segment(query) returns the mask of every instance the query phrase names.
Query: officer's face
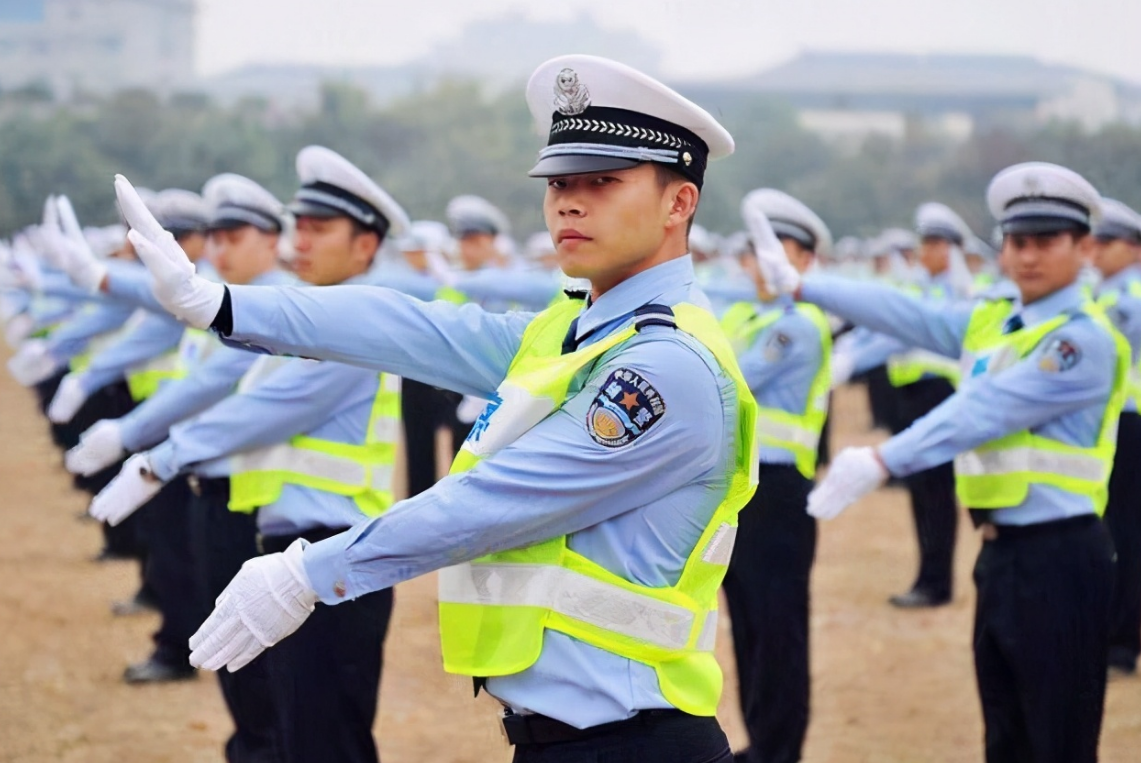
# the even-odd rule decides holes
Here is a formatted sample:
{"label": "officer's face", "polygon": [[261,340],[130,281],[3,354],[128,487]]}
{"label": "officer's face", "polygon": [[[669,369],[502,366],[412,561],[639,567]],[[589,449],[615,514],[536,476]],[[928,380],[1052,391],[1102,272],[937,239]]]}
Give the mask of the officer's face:
{"label": "officer's face", "polygon": [[951,242],[938,237],[924,237],[921,242],[919,250],[919,260],[922,267],[932,275],[938,275],[944,272],[948,266]]}
{"label": "officer's face", "polygon": [[489,233],[470,233],[458,239],[458,254],[465,270],[476,270],[496,262],[500,257],[495,245],[495,236]]}
{"label": "officer's face", "polygon": [[257,276],[273,268],[276,260],[278,235],[264,232],[251,225],[245,225],[234,229],[214,231],[210,237],[211,250],[210,259],[220,274],[227,282],[239,285],[248,284]]}
{"label": "officer's face", "polygon": [[1028,304],[1051,294],[1075,282],[1082,266],[1089,254],[1091,237],[1062,232],[1058,233],[1033,235],[1019,234],[1009,234],[1004,239],[1002,261],[1010,277],[1020,289],[1023,302]]}
{"label": "officer's face", "polygon": [[196,232],[177,237],[177,242],[184,251],[191,262],[195,262],[202,257],[205,252],[206,246],[206,237],[204,233]]}
{"label": "officer's face", "polygon": [[365,272],[370,266],[379,244],[377,235],[372,232],[357,232],[347,217],[319,218],[302,216],[297,218],[295,241],[296,257],[293,263],[294,271],[299,278],[313,285],[328,285],[340,283]]}
{"label": "officer's face", "polygon": [[695,185],[681,180],[660,184],[655,168],[646,162],[629,169],[549,178],[544,203],[545,220],[555,243],[559,266],[567,276],[590,279],[597,297],[630,276],[685,253],[687,224],[696,208],[698,195]]}
{"label": "officer's face", "polygon": [[1106,241],[1095,238],[1092,247],[1092,263],[1101,273],[1105,278],[1114,275],[1130,265],[1137,263],[1139,247],[1121,239],[1113,239]]}

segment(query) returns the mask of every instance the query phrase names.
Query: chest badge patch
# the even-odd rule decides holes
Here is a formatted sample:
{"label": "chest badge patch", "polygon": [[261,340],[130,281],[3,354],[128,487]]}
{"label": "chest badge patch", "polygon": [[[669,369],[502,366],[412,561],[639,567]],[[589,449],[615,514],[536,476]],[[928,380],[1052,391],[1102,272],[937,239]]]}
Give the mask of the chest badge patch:
{"label": "chest badge patch", "polygon": [[665,404],[656,389],[637,372],[623,368],[613,372],[601,386],[599,392],[587,411],[586,420],[587,431],[595,442],[606,447],[617,448],[627,445],[645,434],[665,414]]}

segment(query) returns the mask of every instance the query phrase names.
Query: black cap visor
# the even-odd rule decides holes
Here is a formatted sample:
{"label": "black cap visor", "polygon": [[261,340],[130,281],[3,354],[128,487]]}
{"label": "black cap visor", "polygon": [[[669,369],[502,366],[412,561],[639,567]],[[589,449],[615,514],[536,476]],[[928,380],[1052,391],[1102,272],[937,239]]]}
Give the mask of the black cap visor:
{"label": "black cap visor", "polygon": [[1048,216],[1024,216],[1006,220],[1002,224],[1002,230],[1005,235],[1047,235],[1068,232],[1083,235],[1089,231],[1088,227],[1075,220],[1060,217]]}
{"label": "black cap visor", "polygon": [[288,205],[288,210],[296,217],[308,217],[322,219],[326,219],[338,217],[351,217],[347,213],[339,209],[329,206],[309,201],[295,200]]}
{"label": "black cap visor", "polygon": [[531,177],[553,177],[628,169],[644,162],[630,159],[602,156],[574,154],[576,155],[559,155],[543,158],[527,173]]}

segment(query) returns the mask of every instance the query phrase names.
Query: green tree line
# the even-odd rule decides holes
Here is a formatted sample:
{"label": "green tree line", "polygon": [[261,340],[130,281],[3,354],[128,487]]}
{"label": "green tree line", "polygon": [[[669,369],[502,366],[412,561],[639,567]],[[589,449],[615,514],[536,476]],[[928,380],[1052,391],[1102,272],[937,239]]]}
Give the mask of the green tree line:
{"label": "green tree line", "polygon": [[[111,180],[117,171],[150,188],[180,187],[198,189],[212,175],[226,171],[248,175],[287,200],[297,184],[293,161],[300,147],[318,142],[343,154],[375,178],[403,204],[413,218],[440,218],[449,198],[460,193],[479,193],[502,207],[522,234],[541,229],[542,181],[526,177],[543,137],[535,133],[525,104],[515,89],[499,94],[483,92],[475,83],[455,81],[383,106],[371,103],[363,91],[335,83],[323,87],[318,109],[306,114],[281,114],[268,103],[251,98],[225,108],[200,95],[184,94],[163,101],[146,91],[130,91],[76,105],[3,105],[7,116],[0,124],[0,236],[38,219],[44,196],[54,192],[68,193],[84,223],[101,224],[115,220]],[[837,235],[870,235],[889,225],[908,226],[917,203],[939,199],[956,209],[984,236],[992,226],[984,201],[985,186],[996,171],[1017,161],[1057,161],[1083,174],[1104,193],[1141,209],[1141,129],[1116,124],[1091,135],[1070,124],[1051,124],[1031,133],[988,128],[957,144],[931,134],[916,119],[901,140],[873,135],[855,149],[834,147],[799,126],[793,108],[768,97],[742,94],[708,105],[736,138],[737,153],[709,169],[698,219],[712,230],[727,233],[739,228],[738,203],[746,191],[766,185],[786,190],[817,210]]]}

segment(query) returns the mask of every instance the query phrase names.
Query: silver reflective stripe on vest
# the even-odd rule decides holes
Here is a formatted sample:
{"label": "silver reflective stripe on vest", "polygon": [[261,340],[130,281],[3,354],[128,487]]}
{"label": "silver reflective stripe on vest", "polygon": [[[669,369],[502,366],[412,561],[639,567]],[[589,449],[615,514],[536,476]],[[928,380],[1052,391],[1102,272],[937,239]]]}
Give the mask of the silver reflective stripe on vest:
{"label": "silver reflective stripe on vest", "polygon": [[289,472],[309,477],[326,479],[349,486],[355,485],[384,491],[390,488],[393,471],[392,465],[382,465],[369,468],[349,459],[311,450],[293,447],[288,444],[279,444],[270,447],[236,455],[232,459],[232,473],[239,474],[250,472],[268,471]]}
{"label": "silver reflective stripe on vest", "polygon": [[1061,453],[1041,450],[1030,447],[1021,447],[991,451],[971,451],[957,456],[954,463],[956,474],[962,477],[998,476],[1020,472],[1050,473],[1058,476],[1089,481],[1103,481],[1107,479],[1106,468],[1101,459],[1095,456]]}
{"label": "silver reflective stripe on vest", "polygon": [[727,566],[730,561],[737,533],[737,527],[724,523],[717,529],[707,543],[706,547],[702,554],[702,560],[707,563],[717,565]]}
{"label": "silver reflective stripe on vest", "polygon": [[816,450],[819,442],[819,434],[804,428],[769,418],[762,409],[758,411],[756,425],[756,439],[777,440],[812,450]]}
{"label": "silver reflective stripe on vest", "polygon": [[718,621],[718,611],[714,610],[707,613],[705,622],[696,643],[695,648],[699,651],[710,652],[714,651],[716,641]]}
{"label": "silver reflective stripe on vest", "polygon": [[521,606],[543,608],[597,627],[665,649],[677,650],[686,648],[695,616],[685,608],[619,588],[565,568],[543,565],[498,563],[467,563],[444,569],[439,577],[440,602],[489,606]]}

